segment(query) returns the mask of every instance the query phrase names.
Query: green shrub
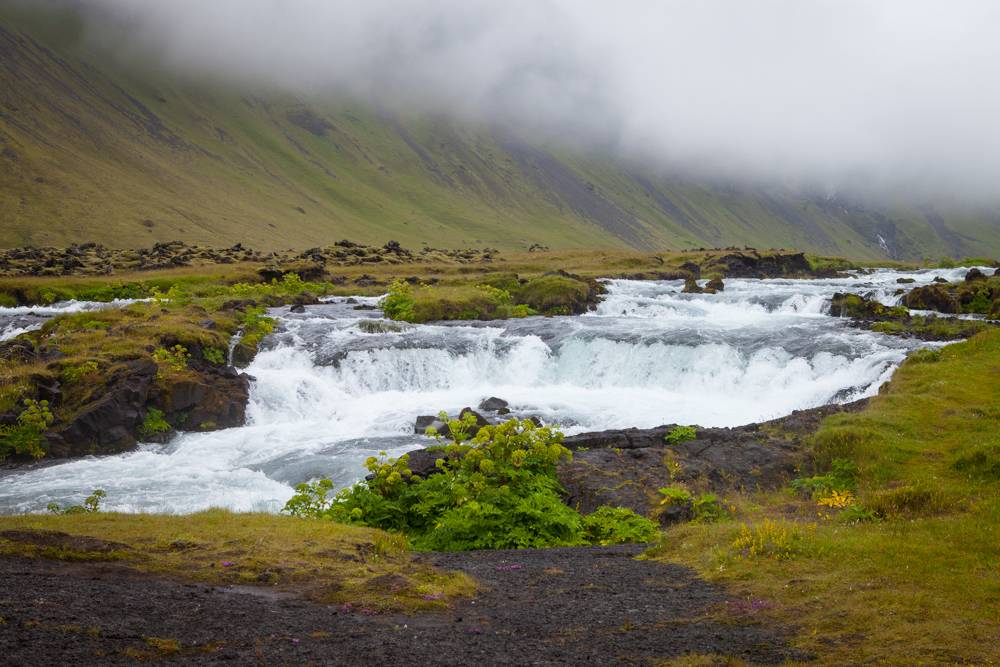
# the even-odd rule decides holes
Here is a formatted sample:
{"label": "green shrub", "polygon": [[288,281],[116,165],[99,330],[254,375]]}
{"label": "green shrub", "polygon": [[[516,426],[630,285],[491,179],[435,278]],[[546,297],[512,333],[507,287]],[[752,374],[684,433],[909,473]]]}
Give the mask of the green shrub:
{"label": "green shrub", "polygon": [[58,503],[49,503],[47,509],[50,513],[66,515],[85,513],[95,513],[100,511],[100,506],[102,501],[106,496],[106,492],[101,489],[95,489],[84,501],[83,505],[73,505],[64,509]]}
{"label": "green shrub", "polygon": [[212,347],[208,347],[203,350],[202,354],[205,361],[218,366],[225,365],[226,361],[226,352],[220,348]]}
{"label": "green shrub", "polygon": [[709,493],[704,493],[692,499],[692,512],[694,521],[704,523],[712,523],[723,519],[727,517],[728,513],[720,500],[715,494]]}
{"label": "green shrub", "polygon": [[25,407],[18,417],[16,425],[0,427],[0,461],[13,454],[20,455],[29,455],[35,458],[41,458],[44,454],[44,433],[54,421],[54,416],[50,410],[48,401],[43,400],[37,401],[27,398],[23,403]]}
{"label": "green shrub", "polygon": [[696,439],[697,435],[696,430],[693,426],[677,426],[665,435],[664,439],[667,444],[674,445]]}
{"label": "green shrub", "polygon": [[782,560],[793,558],[802,553],[806,543],[804,535],[793,524],[765,519],[758,524],[743,524],[738,535],[731,545],[732,549],[738,557],[750,559],[767,558]]}
{"label": "green shrub", "polygon": [[148,438],[158,434],[169,432],[173,428],[166,420],[164,414],[161,410],[154,408],[150,408],[147,413],[139,430],[140,437]]}
{"label": "green shrub", "polygon": [[99,369],[98,363],[92,360],[65,367],[61,374],[62,380],[68,384],[78,384],[87,378],[94,375]]}
{"label": "green shrub", "polygon": [[659,489],[659,493],[663,496],[660,501],[660,505],[675,506],[689,505],[692,501],[692,494],[682,487],[672,486],[670,487],[663,487]]}
{"label": "green shrub", "polygon": [[615,508],[604,506],[582,518],[582,527],[585,541],[590,544],[603,545],[630,543],[648,543],[654,541],[658,533],[657,524],[627,508]]}
{"label": "green shrub", "polygon": [[154,351],[152,357],[154,361],[160,368],[160,377],[170,372],[177,373],[183,372],[188,366],[191,355],[185,347],[178,344],[168,349],[164,348],[160,348]]}
{"label": "green shrub", "polygon": [[415,317],[415,302],[413,296],[412,286],[400,279],[392,283],[386,296],[380,301],[380,305],[386,317],[394,320],[413,321]]}
{"label": "green shrub", "polygon": [[371,478],[331,496],[334,487],[329,480],[300,485],[284,511],[295,516],[325,518],[340,522],[358,524],[404,533],[416,549],[455,551],[456,550],[568,546],[588,543],[590,539],[617,541],[650,535],[644,519],[627,511],[604,509],[588,520],[563,503],[555,466],[572,455],[562,444],[562,433],[529,422],[514,420],[477,429],[474,415],[467,415],[465,419],[449,421],[450,442],[443,442],[437,463],[438,473],[422,478],[412,475],[406,454],[398,459],[371,458],[365,463]]}
{"label": "green shrub", "polygon": [[792,480],[790,486],[794,491],[810,497],[833,492],[856,491],[859,472],[857,466],[848,459],[834,459],[831,464],[830,469],[826,474]]}

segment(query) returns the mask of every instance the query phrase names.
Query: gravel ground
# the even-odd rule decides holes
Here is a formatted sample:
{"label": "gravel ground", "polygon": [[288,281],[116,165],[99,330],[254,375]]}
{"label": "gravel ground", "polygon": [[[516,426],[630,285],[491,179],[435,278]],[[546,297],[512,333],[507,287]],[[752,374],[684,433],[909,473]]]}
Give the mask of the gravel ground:
{"label": "gravel ground", "polygon": [[592,547],[560,549],[427,554],[420,557],[441,567],[467,572],[483,584],[483,592],[446,612],[411,616],[368,616],[262,589],[227,589],[167,581],[112,565],[64,563],[0,557],[0,665],[132,665],[138,660],[170,664],[303,665],[583,665],[651,664],[661,659],[692,653],[733,655],[758,664],[805,657],[788,647],[784,630],[754,620],[754,605],[733,598],[722,588],[700,579],[685,568],[633,559],[640,547]]}

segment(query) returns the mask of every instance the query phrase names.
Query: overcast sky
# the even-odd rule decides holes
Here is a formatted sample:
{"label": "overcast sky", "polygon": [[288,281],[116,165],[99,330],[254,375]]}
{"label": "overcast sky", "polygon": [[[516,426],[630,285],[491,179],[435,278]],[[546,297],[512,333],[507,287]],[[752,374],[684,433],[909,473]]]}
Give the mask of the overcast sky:
{"label": "overcast sky", "polygon": [[691,172],[823,188],[831,192],[874,187],[908,195],[1000,201],[1000,0],[456,0],[83,0],[128,19],[131,44],[168,67],[299,90],[451,113],[484,122],[500,121],[557,134],[560,139]]}

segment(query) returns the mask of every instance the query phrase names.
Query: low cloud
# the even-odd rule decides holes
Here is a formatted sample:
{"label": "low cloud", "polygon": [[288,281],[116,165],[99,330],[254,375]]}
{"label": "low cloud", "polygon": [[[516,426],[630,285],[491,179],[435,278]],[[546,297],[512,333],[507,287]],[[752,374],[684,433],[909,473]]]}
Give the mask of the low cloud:
{"label": "low cloud", "polygon": [[477,122],[509,124],[567,142],[694,176],[861,194],[975,203],[1000,203],[1000,4],[992,0],[625,0],[365,0],[81,0],[90,13],[94,39],[175,70],[324,96],[349,96],[373,103],[452,114]]}

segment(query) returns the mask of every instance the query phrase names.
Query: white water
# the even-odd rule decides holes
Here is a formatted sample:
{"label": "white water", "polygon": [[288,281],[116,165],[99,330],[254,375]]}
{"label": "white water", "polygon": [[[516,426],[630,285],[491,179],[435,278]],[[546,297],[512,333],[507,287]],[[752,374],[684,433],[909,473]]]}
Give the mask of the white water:
{"label": "white water", "polygon": [[216,505],[241,510],[279,511],[297,482],[327,476],[344,486],[363,476],[363,459],[384,449],[395,455],[427,443],[412,431],[416,416],[458,410],[493,395],[508,400],[515,414],[562,425],[567,433],[633,426],[644,427],[675,423],[728,426],[774,418],[795,410],[872,395],[916,343],[850,328],[845,321],[826,315],[830,296],[839,290],[871,294],[889,304],[898,300],[896,278],[913,277],[922,285],[939,275],[951,280],[962,278],[966,269],[914,272],[881,271],[847,280],[728,280],[724,292],[714,295],[680,295],[681,282],[608,281],[609,294],[594,312],[581,317],[535,318],[505,322],[408,326],[397,332],[371,334],[359,328],[359,321],[380,315],[336,299],[297,315],[280,310],[281,327],[246,372],[254,377],[247,426],[206,434],[183,434],[167,445],[146,445],[126,455],[87,459],[7,473],[0,489],[0,512],[40,511],[50,502],[77,502],[94,487],[107,490],[107,509],[126,511],[191,512]]}
{"label": "white water", "polygon": [[91,311],[122,307],[138,301],[131,299],[117,299],[109,302],[94,302],[70,300],[43,306],[0,307],[0,342],[12,339],[20,335],[40,328],[45,320],[58,315],[87,311]]}

